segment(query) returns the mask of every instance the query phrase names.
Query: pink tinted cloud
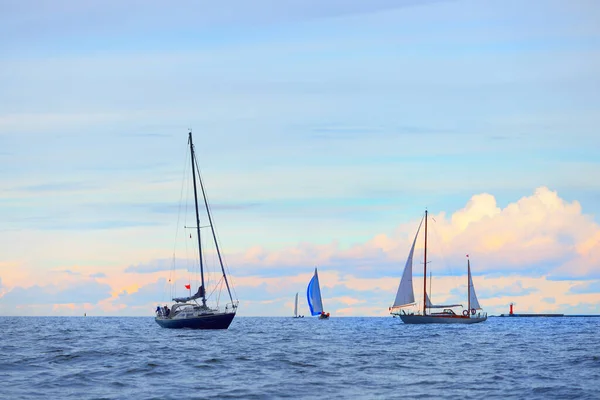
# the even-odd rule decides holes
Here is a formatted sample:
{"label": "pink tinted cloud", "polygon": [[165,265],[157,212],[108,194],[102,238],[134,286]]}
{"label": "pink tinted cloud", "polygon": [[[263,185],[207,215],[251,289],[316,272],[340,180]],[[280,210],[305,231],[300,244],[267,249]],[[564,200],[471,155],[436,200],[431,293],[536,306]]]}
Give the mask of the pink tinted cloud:
{"label": "pink tinted cloud", "polygon": [[[429,222],[430,259],[439,267],[445,262],[455,269],[465,264],[465,254],[471,254],[476,258],[479,272],[510,273],[526,273],[539,276],[548,275],[563,278],[573,277],[582,278],[600,275],[600,227],[590,215],[583,214],[578,201],[569,202],[559,197],[558,193],[545,187],[540,187],[531,194],[501,208],[492,194],[485,193],[472,196],[465,206],[449,215],[444,212],[432,213]],[[403,265],[419,221],[419,217],[410,222],[399,225],[390,233],[378,233],[366,242],[342,249],[336,241],[323,245],[304,244],[272,251],[257,247],[229,257],[229,264],[238,268],[257,271],[276,268],[326,266],[353,270],[380,271],[379,275],[399,270]],[[422,256],[423,240],[419,238],[414,260],[420,260]]]}
{"label": "pink tinted cloud", "polygon": [[[600,227],[591,216],[583,214],[578,201],[569,202],[559,197],[558,193],[541,186],[530,195],[521,198],[503,208],[499,207],[493,195],[484,193],[473,196],[464,207],[450,214],[443,212],[431,214],[431,252],[436,301],[450,300],[460,292],[463,278],[445,277],[439,249],[443,249],[447,260],[455,273],[464,274],[466,252],[471,254],[475,282],[483,307],[502,312],[511,301],[518,301],[523,309],[541,311],[562,310],[584,306],[591,310],[600,300],[598,293],[575,293],[572,288],[598,278],[600,274]],[[419,219],[389,228],[391,232],[374,234],[369,241],[343,249],[336,241],[322,245],[305,243],[271,252],[258,246],[227,257],[235,287],[245,294],[241,301],[257,302],[255,311],[268,315],[273,304],[269,299],[281,299],[281,306],[272,309],[273,314],[288,307],[295,292],[304,292],[315,265],[319,267],[320,280],[324,295],[330,296],[331,310],[346,315],[377,315],[385,313],[393,298]],[[3,296],[15,286],[27,287],[41,281],[66,287],[90,278],[89,273],[98,271],[98,267],[66,266],[54,271],[40,273],[33,268],[20,268],[13,262],[0,263]],[[123,269],[106,268],[106,277],[94,279],[111,286],[113,295],[94,306],[104,313],[128,313],[126,304],[120,302],[119,293],[134,294],[143,287],[165,277],[166,271],[151,273],[125,273]],[[419,288],[419,277],[422,243],[419,239],[415,256],[415,287]],[[257,291],[261,292],[261,298],[253,297]],[[458,284],[451,282],[451,278],[458,279]],[[283,267],[295,268],[292,272]]]}

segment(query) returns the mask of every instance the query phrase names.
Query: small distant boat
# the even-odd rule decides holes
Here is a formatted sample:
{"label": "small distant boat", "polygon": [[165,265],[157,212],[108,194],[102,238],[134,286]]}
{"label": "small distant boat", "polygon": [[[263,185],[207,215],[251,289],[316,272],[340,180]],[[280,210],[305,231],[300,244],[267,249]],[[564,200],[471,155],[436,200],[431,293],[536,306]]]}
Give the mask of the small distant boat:
{"label": "small distant boat", "polygon": [[[176,297],[172,299],[175,303],[170,307],[157,307],[155,321],[164,328],[213,329],[227,329],[236,315],[238,301],[233,299],[230,284],[227,278],[216,236],[210,210],[203,183],[198,170],[198,176],[196,176],[197,170],[197,165],[192,138],[192,132],[189,131],[188,142],[190,151],[194,198],[197,241],[198,261],[201,278],[196,293],[191,295],[191,284],[185,285],[190,295],[186,297]],[[204,258],[202,249],[201,230],[198,203],[197,182],[200,187],[206,211],[207,221],[212,233],[211,238],[214,242],[222,276],[208,296],[206,289]],[[225,284],[230,302],[223,308],[219,304],[220,294],[223,284]],[[214,299],[214,304],[210,306],[206,302]]]}
{"label": "small distant boat", "polygon": [[302,318],[305,316],[301,315],[298,315],[298,293],[296,293],[295,297],[294,314],[294,318]]}
{"label": "small distant boat", "polygon": [[317,268],[315,268],[315,272],[313,277],[309,283],[307,290],[307,298],[310,311],[312,316],[319,316],[319,319],[329,319],[331,313],[325,313],[323,310],[323,306],[318,276]]}
{"label": "small distant boat", "polygon": [[[423,303],[422,310],[417,313],[406,313],[405,308],[416,304],[414,295],[412,274],[414,249],[423,220],[421,221],[411,247],[393,306],[390,309],[390,313],[394,316],[399,316],[405,324],[470,324],[482,322],[487,319],[487,313],[476,312],[482,309],[476,295],[472,279],[469,259],[467,264],[468,276],[468,306],[461,314],[457,314],[451,309],[457,307],[462,307],[462,304],[438,305],[433,305],[427,292],[427,220],[428,214],[426,210],[423,218],[425,222],[424,266]],[[433,309],[442,309],[442,312],[432,312]]]}

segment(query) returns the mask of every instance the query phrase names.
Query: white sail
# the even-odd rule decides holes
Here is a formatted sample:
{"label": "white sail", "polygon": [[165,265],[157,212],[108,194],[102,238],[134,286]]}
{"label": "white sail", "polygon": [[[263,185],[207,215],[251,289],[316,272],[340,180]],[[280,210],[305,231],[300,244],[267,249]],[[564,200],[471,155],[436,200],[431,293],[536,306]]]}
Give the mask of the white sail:
{"label": "white sail", "polygon": [[469,296],[469,300],[471,309],[477,309],[475,310],[481,309],[481,307],[478,301],[474,287],[470,267],[470,261],[468,264],[468,274]]}
{"label": "white sail", "polygon": [[296,293],[295,298],[294,315],[294,317],[297,317],[298,315],[298,293]]}
{"label": "white sail", "polygon": [[315,267],[315,272],[313,277],[309,283],[307,290],[307,298],[310,311],[312,316],[320,315],[323,311],[323,307],[318,276],[317,269]]}
{"label": "white sail", "polygon": [[415,303],[412,274],[413,264],[413,255],[416,242],[423,220],[422,219],[412,244],[405,266],[394,303],[392,307],[394,308],[409,305]]}

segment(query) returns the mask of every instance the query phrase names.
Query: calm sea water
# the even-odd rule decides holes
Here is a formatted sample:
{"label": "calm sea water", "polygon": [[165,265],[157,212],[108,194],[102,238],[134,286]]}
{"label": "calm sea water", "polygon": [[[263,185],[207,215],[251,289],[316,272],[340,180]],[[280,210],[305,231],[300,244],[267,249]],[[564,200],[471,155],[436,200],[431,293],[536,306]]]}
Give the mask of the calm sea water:
{"label": "calm sea water", "polygon": [[542,399],[557,398],[600,399],[600,318],[494,318],[477,325],[405,325],[393,318],[332,318],[328,321],[313,319],[236,317],[228,331],[167,330],[159,327],[152,318],[48,317],[0,317],[0,399],[98,399],[313,398],[384,398],[435,398],[446,399],[489,398]]}

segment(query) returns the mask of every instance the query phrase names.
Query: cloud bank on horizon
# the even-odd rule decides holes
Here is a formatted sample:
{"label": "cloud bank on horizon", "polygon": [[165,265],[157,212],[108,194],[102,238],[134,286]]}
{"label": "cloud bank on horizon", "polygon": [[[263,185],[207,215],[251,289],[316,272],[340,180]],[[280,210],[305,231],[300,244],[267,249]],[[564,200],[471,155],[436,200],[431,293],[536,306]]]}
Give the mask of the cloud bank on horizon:
{"label": "cloud bank on horizon", "polygon": [[[432,263],[429,270],[434,271],[433,291],[436,302],[463,301],[465,296],[465,254],[470,253],[475,282],[481,303],[488,312],[502,313],[510,302],[515,302],[521,311],[550,311],[570,313],[597,313],[600,300],[600,225],[590,216],[582,213],[580,205],[560,198],[556,192],[541,186],[532,194],[500,208],[491,194],[484,193],[473,196],[464,207],[452,213],[432,213],[429,259]],[[315,264],[319,267],[324,302],[335,316],[385,315],[393,299],[408,251],[419,220],[415,220],[390,227],[389,232],[376,234],[367,241],[344,247],[335,242],[319,245],[307,243],[271,251],[256,246],[239,253],[226,255],[237,294],[241,300],[240,315],[289,315],[294,292],[304,292]],[[43,272],[25,266],[3,264],[2,296],[0,300],[0,313],[12,315],[80,314],[84,312],[95,315],[149,315],[156,304],[165,301],[164,292],[171,264],[165,259],[149,259],[137,265],[123,266],[105,274],[92,273],[93,268],[81,266],[76,271],[66,270]],[[415,287],[421,279],[419,263],[415,261]],[[418,242],[415,259],[422,259],[423,242]],[[10,273],[16,269],[20,270],[21,275]]]}
{"label": "cloud bank on horizon", "polygon": [[478,294],[488,311],[501,312],[513,300],[520,310],[599,312],[600,134],[600,4],[588,1],[391,1],[231,1],[219,3],[184,0],[175,5],[157,1],[93,2],[64,0],[1,3],[0,13],[0,53],[0,315],[150,315],[166,283],[178,210],[187,128],[193,127],[197,152],[222,243],[242,304],[241,315],[288,315],[295,291],[303,292],[315,265],[319,266],[325,304],[336,315],[385,315],[397,286],[409,244],[425,206],[431,211],[434,300],[461,299],[465,254],[471,254]]}

